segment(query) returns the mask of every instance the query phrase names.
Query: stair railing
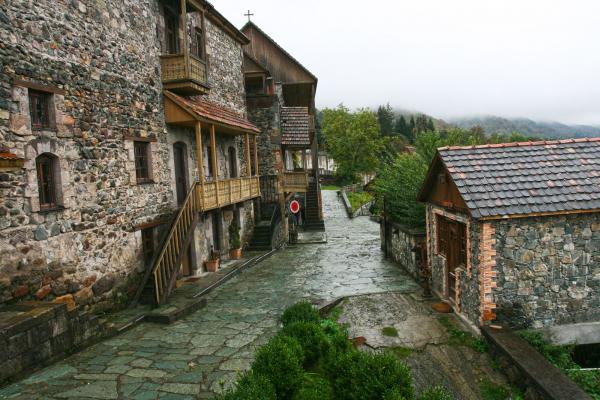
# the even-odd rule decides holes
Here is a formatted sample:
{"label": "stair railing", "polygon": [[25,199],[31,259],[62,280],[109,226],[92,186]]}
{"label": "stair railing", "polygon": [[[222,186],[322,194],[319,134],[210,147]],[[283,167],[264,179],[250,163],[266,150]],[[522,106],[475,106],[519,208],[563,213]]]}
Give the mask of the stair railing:
{"label": "stair railing", "polygon": [[152,268],[147,270],[136,295],[135,302],[137,302],[143,290],[149,279],[153,279],[154,283],[154,291],[155,301],[157,305],[162,304],[168,297],[174,286],[185,251],[191,239],[190,233],[194,228],[198,220],[199,212],[202,208],[202,201],[198,183],[194,182],[178,212],[164,241],[160,252],[154,260]]}

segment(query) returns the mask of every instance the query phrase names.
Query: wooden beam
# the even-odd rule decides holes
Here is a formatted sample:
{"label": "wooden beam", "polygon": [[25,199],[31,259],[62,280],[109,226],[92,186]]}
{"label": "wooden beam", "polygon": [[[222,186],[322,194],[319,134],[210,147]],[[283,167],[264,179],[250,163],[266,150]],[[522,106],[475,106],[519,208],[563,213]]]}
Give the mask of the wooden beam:
{"label": "wooden beam", "polygon": [[253,151],[254,159],[254,164],[255,176],[258,176],[259,174],[259,167],[257,153],[257,139],[256,135],[254,136],[253,137],[253,145],[254,153]]}
{"label": "wooden beam", "polygon": [[215,191],[217,206],[219,206],[219,201],[218,178],[218,173],[216,145],[215,134],[215,126],[210,124],[210,134],[211,156],[211,163],[213,171],[213,179],[215,183]]}
{"label": "wooden beam", "polygon": [[251,167],[250,152],[249,135],[247,134],[245,134],[245,150],[246,156],[247,172],[247,176],[250,177],[251,175]]}

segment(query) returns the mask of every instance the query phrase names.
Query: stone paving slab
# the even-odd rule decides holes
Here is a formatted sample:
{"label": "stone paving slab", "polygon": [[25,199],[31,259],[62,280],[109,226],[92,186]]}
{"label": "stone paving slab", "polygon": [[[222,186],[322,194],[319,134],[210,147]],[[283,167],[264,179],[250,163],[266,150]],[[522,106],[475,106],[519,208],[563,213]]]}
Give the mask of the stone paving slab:
{"label": "stone paving slab", "polygon": [[[170,325],[143,323],[118,336],[95,345],[8,387],[0,389],[0,399],[63,399],[62,394],[70,393],[76,398],[99,399],[109,397],[127,399],[186,398],[211,398],[213,394],[235,381],[239,373],[251,364],[256,350],[279,330],[278,318],[286,307],[300,300],[333,299],[338,297],[368,293],[397,292],[409,293],[420,289],[415,282],[398,266],[384,259],[379,245],[379,226],[365,217],[348,220],[334,192],[323,191],[328,243],[291,247],[275,253],[252,268],[233,278],[207,295],[207,306]],[[74,379],[78,375],[86,379]]]}
{"label": "stone paving slab", "polygon": [[[492,360],[487,353],[480,353],[469,347],[449,344],[449,333],[438,320],[442,317],[452,319],[458,328],[461,324],[453,314],[438,314],[430,307],[434,300],[426,300],[416,293],[379,293],[349,297],[341,303],[342,310],[338,322],[348,324],[349,336],[354,338],[361,336],[366,339],[366,348],[381,351],[396,348],[401,350],[402,359],[411,369],[414,383],[417,391],[436,385],[445,386],[458,399],[481,400],[480,384],[483,380],[502,385],[509,385],[507,380],[500,371],[494,369]],[[383,333],[383,328],[394,328],[398,334],[389,336]]]}

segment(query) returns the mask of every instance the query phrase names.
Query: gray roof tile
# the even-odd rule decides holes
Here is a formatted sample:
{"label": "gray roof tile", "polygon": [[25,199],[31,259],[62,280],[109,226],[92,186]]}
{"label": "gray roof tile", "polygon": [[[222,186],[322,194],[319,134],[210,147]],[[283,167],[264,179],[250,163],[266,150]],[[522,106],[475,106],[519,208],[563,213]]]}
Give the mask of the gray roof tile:
{"label": "gray roof tile", "polygon": [[525,214],[541,212],[555,212],[579,210],[590,210],[600,208],[600,138],[578,139],[516,143],[463,147],[448,147],[439,149],[439,154],[457,188],[474,217],[482,217]]}

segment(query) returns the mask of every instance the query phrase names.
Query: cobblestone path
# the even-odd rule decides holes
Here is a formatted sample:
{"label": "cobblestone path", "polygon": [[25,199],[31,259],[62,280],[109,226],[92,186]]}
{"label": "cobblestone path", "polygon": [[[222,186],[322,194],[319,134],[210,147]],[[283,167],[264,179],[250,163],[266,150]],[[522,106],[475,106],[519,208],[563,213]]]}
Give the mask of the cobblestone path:
{"label": "cobblestone path", "polygon": [[119,336],[93,346],[0,391],[0,399],[178,399],[211,398],[213,393],[234,380],[239,372],[248,368],[252,361],[255,349],[266,342],[277,330],[278,318],[285,307],[301,299],[329,299],[344,295],[393,291],[411,292],[417,289],[416,285],[399,267],[384,260],[380,250],[379,226],[365,217],[349,220],[334,191],[324,191],[323,195],[328,244],[302,245],[281,251],[223,285],[209,295],[207,307],[171,325],[142,324]]}

